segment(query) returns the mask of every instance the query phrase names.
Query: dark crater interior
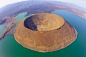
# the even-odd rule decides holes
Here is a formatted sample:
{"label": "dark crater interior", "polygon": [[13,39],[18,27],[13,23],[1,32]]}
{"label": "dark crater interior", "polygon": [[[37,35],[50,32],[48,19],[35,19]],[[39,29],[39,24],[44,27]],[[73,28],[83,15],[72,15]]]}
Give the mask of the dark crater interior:
{"label": "dark crater interior", "polygon": [[29,29],[36,31],[38,31],[37,28],[37,26],[36,26],[31,18],[32,17],[28,17],[24,22],[24,26]]}

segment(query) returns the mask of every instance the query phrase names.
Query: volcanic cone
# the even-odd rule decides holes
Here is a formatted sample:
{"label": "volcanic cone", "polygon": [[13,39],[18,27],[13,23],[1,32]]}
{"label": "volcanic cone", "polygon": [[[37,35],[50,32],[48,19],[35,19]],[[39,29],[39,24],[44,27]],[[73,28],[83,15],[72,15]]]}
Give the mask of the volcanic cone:
{"label": "volcanic cone", "polygon": [[47,13],[39,13],[35,14],[25,19],[21,22],[20,23],[17,27],[15,33],[14,32],[15,40],[19,43],[24,47],[32,50],[34,50],[40,52],[50,52],[54,51],[59,50],[66,47],[72,43],[77,37],[77,32],[75,28],[61,17],[61,16],[55,14]]}

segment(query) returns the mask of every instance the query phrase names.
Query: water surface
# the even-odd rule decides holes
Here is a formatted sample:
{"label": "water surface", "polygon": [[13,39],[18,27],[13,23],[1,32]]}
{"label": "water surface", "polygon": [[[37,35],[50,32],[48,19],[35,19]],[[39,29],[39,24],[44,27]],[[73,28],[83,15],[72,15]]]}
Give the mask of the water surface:
{"label": "water surface", "polygon": [[29,16],[24,16],[28,13],[26,12],[19,14],[14,18],[19,18],[15,20],[18,21],[22,19],[24,19],[34,14],[30,14]]}
{"label": "water surface", "polygon": [[1,25],[0,26],[0,37],[3,32],[5,28],[5,27],[7,24],[6,23]]}

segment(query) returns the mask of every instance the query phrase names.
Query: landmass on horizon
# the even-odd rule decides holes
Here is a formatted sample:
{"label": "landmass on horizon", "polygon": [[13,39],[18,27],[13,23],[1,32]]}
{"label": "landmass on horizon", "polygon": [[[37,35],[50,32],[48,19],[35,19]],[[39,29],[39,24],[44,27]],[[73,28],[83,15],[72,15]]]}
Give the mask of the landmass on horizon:
{"label": "landmass on horizon", "polygon": [[83,8],[74,4],[70,3],[63,2],[57,1],[41,1],[43,2],[39,1],[23,1],[25,2],[20,2],[9,5],[6,6],[0,9],[0,25],[5,24],[3,23],[7,23],[7,24],[4,31],[0,37],[0,39],[4,38],[4,36],[9,35],[14,35],[15,30],[17,26],[22,20],[18,21],[15,20],[18,18],[14,18],[19,14],[22,13],[27,12],[27,13],[26,17],[27,16],[31,14],[42,13],[50,13],[55,10],[66,10],[72,12],[77,15],[85,19],[86,21],[86,10],[85,12],[86,9]]}

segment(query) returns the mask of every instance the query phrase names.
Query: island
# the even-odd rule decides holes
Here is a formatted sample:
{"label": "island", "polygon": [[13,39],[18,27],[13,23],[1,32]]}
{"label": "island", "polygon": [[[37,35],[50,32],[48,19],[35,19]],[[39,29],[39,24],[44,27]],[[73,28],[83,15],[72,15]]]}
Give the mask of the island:
{"label": "island", "polygon": [[72,43],[77,38],[77,34],[78,34],[75,28],[60,16],[55,14],[47,13],[39,13],[35,14],[21,21],[16,28],[16,30],[14,34],[15,40],[24,47],[35,51],[42,52],[52,52],[58,50],[59,50],[66,47]]}

